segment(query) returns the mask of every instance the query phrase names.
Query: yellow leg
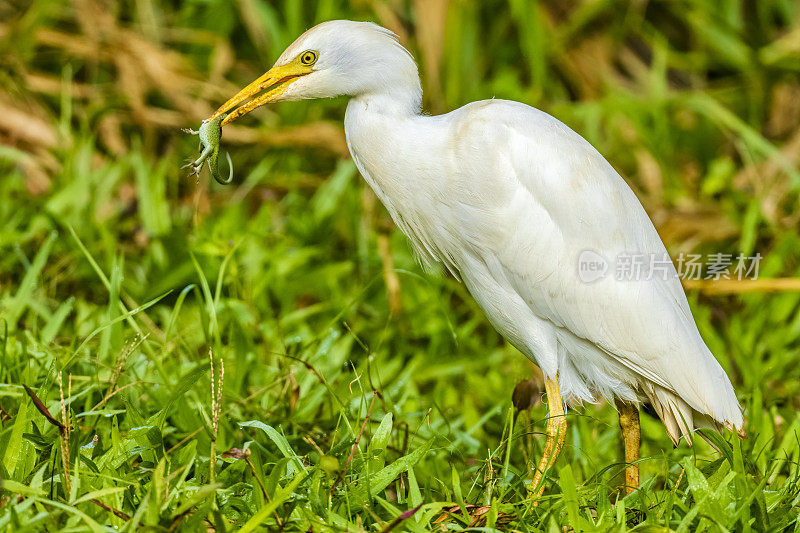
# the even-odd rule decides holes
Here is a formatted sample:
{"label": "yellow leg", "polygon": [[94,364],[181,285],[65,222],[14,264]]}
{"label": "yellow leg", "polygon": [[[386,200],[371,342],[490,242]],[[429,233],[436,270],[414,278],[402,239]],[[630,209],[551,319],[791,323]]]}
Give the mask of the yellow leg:
{"label": "yellow leg", "polygon": [[619,411],[619,424],[622,431],[624,444],[624,454],[626,465],[625,480],[626,494],[630,494],[638,488],[639,484],[639,468],[637,462],[640,456],[640,438],[641,434],[638,408],[635,404],[630,404],[617,400],[616,404]]}
{"label": "yellow leg", "polygon": [[546,431],[546,440],[543,454],[538,464],[531,486],[533,497],[538,499],[544,493],[544,474],[555,461],[561,452],[565,441],[567,426],[563,404],[559,388],[557,376],[554,380],[545,379],[545,386],[548,403],[548,419]]}

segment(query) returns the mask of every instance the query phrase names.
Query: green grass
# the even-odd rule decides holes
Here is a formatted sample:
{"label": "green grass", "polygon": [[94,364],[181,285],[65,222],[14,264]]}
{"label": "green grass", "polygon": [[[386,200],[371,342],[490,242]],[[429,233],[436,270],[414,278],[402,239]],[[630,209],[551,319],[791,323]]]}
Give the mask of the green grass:
{"label": "green grass", "polygon": [[[428,44],[418,38],[419,19],[434,20],[435,2],[184,2],[131,2],[104,10],[39,0],[23,11],[0,6],[0,225],[0,531],[152,530],[295,531],[563,530],[797,531],[800,508],[800,295],[794,293],[688,294],[700,331],[731,377],[746,413],[748,438],[717,437],[720,454],[703,442],[674,449],[657,419],[643,414],[642,489],[622,498],[622,448],[615,410],[606,405],[570,410],[567,446],[549,475],[546,493],[536,508],[526,498],[530,462],[541,455],[546,409],[540,404],[514,420],[510,391],[533,367],[495,333],[461,284],[440,273],[426,273],[416,264],[407,243],[368,193],[330,124],[342,120],[344,100],[284,104],[255,113],[227,140],[237,172],[234,186],[188,180],[179,166],[196,151],[195,140],[181,133],[272,63],[285,45],[314,22],[330,18],[359,18],[400,25],[424,67],[427,109],[439,111],[491,96],[522,100],[557,115],[596,145],[632,184],[672,252],[763,254],[761,278],[799,276],[798,193],[798,8],[794,2],[592,2],[450,1],[445,33]],[[54,418],[70,428],[61,430],[40,412],[22,386],[29,386]]]}

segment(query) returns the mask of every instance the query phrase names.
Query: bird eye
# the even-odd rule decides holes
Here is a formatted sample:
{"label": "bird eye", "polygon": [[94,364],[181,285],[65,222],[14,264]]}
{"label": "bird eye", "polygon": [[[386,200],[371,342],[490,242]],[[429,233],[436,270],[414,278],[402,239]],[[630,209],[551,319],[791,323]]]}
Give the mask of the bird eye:
{"label": "bird eye", "polygon": [[306,51],[301,54],[300,60],[303,65],[311,65],[315,63],[317,59],[317,53],[313,51]]}

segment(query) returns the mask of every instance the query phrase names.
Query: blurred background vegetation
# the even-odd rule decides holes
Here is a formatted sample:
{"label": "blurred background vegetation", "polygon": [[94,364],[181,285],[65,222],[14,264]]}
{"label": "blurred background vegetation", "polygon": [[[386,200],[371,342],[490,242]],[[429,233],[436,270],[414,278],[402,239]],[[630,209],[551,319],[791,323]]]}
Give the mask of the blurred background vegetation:
{"label": "blurred background vegetation", "polygon": [[[792,530],[798,510],[800,364],[798,157],[800,153],[800,3],[793,0],[569,0],[370,0],[13,1],[0,3],[0,398],[0,529],[17,531],[149,526],[157,530],[254,527],[294,530],[421,530],[478,526],[539,530],[566,524],[579,529],[657,524],[675,529]],[[722,456],[704,443],[674,450],[656,418],[643,417],[643,491],[616,501],[622,467],[616,412],[609,406],[587,406],[571,411],[568,444],[540,507],[524,502],[528,459],[540,454],[545,409],[539,404],[512,423],[511,389],[536,370],[494,332],[462,286],[444,275],[424,272],[348,158],[342,127],[344,99],[274,105],[225,128],[223,143],[234,159],[235,186],[188,178],[180,166],[196,153],[196,139],[182,133],[266,69],[294,38],[314,24],[334,17],[375,21],[393,30],[419,60],[428,113],[446,112],[473,100],[495,97],[519,100],[553,114],[592,142],[630,182],[671,252],[761,254],[760,283],[696,281],[686,287],[701,332],[731,377],[747,414],[747,441],[720,440]],[[401,512],[423,503],[421,511],[399,524]],[[210,374],[209,351],[225,366]]]}

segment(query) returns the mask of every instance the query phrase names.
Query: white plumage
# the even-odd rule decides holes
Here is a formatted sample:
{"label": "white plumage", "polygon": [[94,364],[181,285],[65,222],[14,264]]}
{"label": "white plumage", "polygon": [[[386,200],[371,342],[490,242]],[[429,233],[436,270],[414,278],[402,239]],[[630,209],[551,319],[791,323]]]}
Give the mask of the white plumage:
{"label": "white plumage", "polygon": [[[558,383],[563,398],[570,403],[618,398],[632,403],[646,398],[652,403],[675,443],[683,433],[690,442],[693,427],[723,425],[741,432],[744,420],[730,381],[699,334],[674,267],[669,262],[667,276],[623,282],[610,275],[588,284],[578,276],[579,257],[586,249],[611,260],[621,253],[666,256],[666,250],[638,199],[612,166],[583,138],[552,116],[521,103],[501,100],[477,101],[440,117],[421,114],[421,89],[415,61],[390,32],[371,23],[331,20],[307,31],[284,52],[273,69],[219,110],[223,113],[256,91],[278,84],[256,106],[269,101],[349,95],[345,121],[347,143],[358,168],[425,263],[441,263],[465,284],[497,331]],[[298,57],[308,50],[315,54],[314,65],[300,65]]]}

